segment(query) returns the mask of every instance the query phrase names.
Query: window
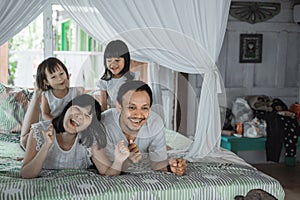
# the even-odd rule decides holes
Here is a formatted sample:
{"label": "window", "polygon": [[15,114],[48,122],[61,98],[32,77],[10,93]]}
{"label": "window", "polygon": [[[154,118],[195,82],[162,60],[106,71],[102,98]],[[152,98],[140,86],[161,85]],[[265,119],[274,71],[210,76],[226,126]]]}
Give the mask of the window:
{"label": "window", "polygon": [[[70,82],[71,86],[82,86],[86,88],[92,88],[95,86],[95,82],[103,71],[101,67],[103,64],[102,45],[93,39],[82,30],[80,28],[68,15],[62,8],[61,6],[53,5],[52,8],[52,29],[48,30],[53,36],[53,55],[61,60],[67,67],[71,75]],[[8,84],[12,85],[33,88],[35,79],[34,78],[38,65],[45,59],[44,49],[51,48],[44,42],[43,25],[43,13],[39,17],[11,39],[8,43],[9,71]]]}

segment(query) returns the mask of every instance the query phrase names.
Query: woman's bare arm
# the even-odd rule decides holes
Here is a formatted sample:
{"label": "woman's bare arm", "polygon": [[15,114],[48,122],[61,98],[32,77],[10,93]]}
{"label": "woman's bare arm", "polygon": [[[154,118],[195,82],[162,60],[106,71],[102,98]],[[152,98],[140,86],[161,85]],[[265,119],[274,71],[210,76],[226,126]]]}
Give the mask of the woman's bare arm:
{"label": "woman's bare arm", "polygon": [[21,130],[21,134],[20,143],[21,145],[25,150],[26,146],[27,140],[31,125],[38,122],[39,120],[40,106],[42,91],[38,89],[36,89],[29,104],[29,106],[26,112],[22,126]]}
{"label": "woman's bare arm", "polygon": [[[48,152],[49,149],[52,144],[51,140],[45,139],[45,143],[44,143],[39,151],[36,150],[37,143],[35,138],[33,138],[33,129],[31,129],[28,140],[27,141],[27,146],[26,150],[25,155],[21,169],[21,174],[22,178],[33,178],[38,177],[42,168],[44,162],[47,156]],[[50,128],[48,131],[52,131],[53,134],[53,126],[51,130]],[[50,137],[52,136],[52,138],[53,138],[52,134]]]}

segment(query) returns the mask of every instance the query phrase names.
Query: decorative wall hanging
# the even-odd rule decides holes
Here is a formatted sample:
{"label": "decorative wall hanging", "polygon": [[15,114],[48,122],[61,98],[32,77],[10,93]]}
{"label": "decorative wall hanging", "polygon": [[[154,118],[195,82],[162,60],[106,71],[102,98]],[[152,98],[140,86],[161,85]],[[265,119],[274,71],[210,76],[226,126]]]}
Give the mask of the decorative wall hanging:
{"label": "decorative wall hanging", "polygon": [[253,24],[258,22],[262,22],[272,18],[280,12],[280,3],[259,2],[231,2],[230,11],[230,15],[238,19],[238,20],[247,22]]}
{"label": "decorative wall hanging", "polygon": [[242,63],[261,63],[262,61],[262,34],[241,34],[240,37],[240,51],[239,62]]}

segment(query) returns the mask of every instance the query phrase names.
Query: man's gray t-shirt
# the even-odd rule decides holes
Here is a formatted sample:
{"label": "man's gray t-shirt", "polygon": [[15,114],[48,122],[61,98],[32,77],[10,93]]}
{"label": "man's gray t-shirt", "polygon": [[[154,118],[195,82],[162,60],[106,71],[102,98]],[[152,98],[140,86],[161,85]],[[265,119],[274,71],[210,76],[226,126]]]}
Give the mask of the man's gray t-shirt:
{"label": "man's gray t-shirt", "polygon": [[[165,130],[163,121],[159,115],[154,112],[150,112],[149,116],[145,124],[143,125],[138,133],[136,138],[134,142],[138,147],[144,158],[148,158],[152,161],[157,162],[163,161],[167,159],[166,143],[165,134]],[[107,145],[105,148],[106,153],[111,161],[115,160],[114,159],[114,153],[115,147],[120,140],[124,140],[124,144],[128,146],[128,142],[120,127],[119,122],[120,114],[115,107],[102,113],[102,117],[101,120],[106,130],[107,138]]]}

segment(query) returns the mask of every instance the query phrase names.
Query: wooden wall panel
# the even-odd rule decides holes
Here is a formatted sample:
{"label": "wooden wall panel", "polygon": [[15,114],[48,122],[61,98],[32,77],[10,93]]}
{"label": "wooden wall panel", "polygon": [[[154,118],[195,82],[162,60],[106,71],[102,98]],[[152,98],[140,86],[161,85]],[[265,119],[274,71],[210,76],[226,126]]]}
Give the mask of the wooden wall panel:
{"label": "wooden wall panel", "polygon": [[[285,75],[285,85],[290,87],[298,85],[299,87],[300,73],[300,42],[299,37],[300,39],[300,33],[298,33],[292,32],[294,33],[290,33],[288,39],[288,44],[287,55]],[[298,74],[297,72],[298,70]]]}
{"label": "wooden wall panel", "polygon": [[[238,97],[242,97],[248,95],[266,95],[281,98],[288,105],[300,100],[300,31],[300,26],[292,21],[292,9],[291,2],[286,1],[284,2],[281,1],[281,13],[272,19],[265,22],[254,24],[238,21],[230,16],[228,21],[226,33],[218,64],[225,85],[228,104],[229,108],[232,101]],[[241,33],[248,33],[246,34],[256,33],[263,34],[262,59],[262,63],[239,63],[239,38]]]}
{"label": "wooden wall panel", "polygon": [[262,57],[262,63],[255,63],[254,72],[254,81],[253,86],[256,87],[273,87],[275,86],[276,76],[276,67],[277,63],[276,56],[278,49],[278,43],[273,41],[277,41],[277,34],[272,33],[274,32],[269,33],[263,32],[259,32],[264,35],[263,36]]}
{"label": "wooden wall panel", "polygon": [[224,56],[226,56],[227,57],[226,62],[224,65],[226,70],[225,75],[225,79],[224,79],[226,87],[234,87],[238,86],[242,87],[243,86],[244,74],[244,69],[239,64],[238,66],[239,52],[239,32],[233,31],[229,31],[225,40],[227,43],[227,48],[222,50],[225,50]]}

